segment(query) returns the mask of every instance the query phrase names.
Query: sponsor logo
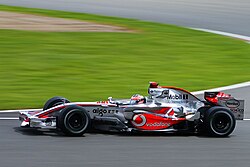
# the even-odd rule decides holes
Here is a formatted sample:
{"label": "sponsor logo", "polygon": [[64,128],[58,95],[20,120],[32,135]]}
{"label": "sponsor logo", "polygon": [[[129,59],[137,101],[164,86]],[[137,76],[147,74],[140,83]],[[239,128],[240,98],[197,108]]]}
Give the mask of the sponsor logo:
{"label": "sponsor logo", "polygon": [[92,113],[95,113],[99,115],[100,116],[102,116],[106,114],[111,114],[118,113],[118,110],[111,109],[107,109],[97,108],[95,109],[94,110],[93,108]]}
{"label": "sponsor logo", "polygon": [[162,93],[163,96],[168,96],[169,94],[169,90],[164,90]]}
{"label": "sponsor logo", "polygon": [[168,127],[171,126],[170,123],[159,122],[156,122],[152,123],[147,123],[146,126],[153,127],[166,127],[164,126]]}
{"label": "sponsor logo", "polygon": [[239,113],[244,113],[244,109],[240,109],[236,108],[237,109],[233,108],[230,108],[231,111],[235,113],[241,112]]}
{"label": "sponsor logo", "polygon": [[139,127],[145,125],[146,121],[146,117],[144,115],[140,114],[139,115],[135,115],[133,118],[132,122],[134,125]]}
{"label": "sponsor logo", "polygon": [[188,99],[188,94],[181,94],[179,95],[176,94],[172,95],[166,96],[167,99],[178,100],[183,100]]}
{"label": "sponsor logo", "polygon": [[240,104],[240,102],[239,101],[234,99],[229,99],[231,100],[227,100],[225,103],[227,107],[232,108],[237,108]]}
{"label": "sponsor logo", "polygon": [[109,102],[107,101],[99,101],[96,103],[101,104],[109,104]]}
{"label": "sponsor logo", "polygon": [[154,95],[161,95],[162,94],[162,90],[160,89],[149,89],[149,94]]}
{"label": "sponsor logo", "polygon": [[188,94],[169,94],[169,90],[164,90],[162,93],[162,97],[165,97],[166,99],[173,100],[187,100],[188,98]]}

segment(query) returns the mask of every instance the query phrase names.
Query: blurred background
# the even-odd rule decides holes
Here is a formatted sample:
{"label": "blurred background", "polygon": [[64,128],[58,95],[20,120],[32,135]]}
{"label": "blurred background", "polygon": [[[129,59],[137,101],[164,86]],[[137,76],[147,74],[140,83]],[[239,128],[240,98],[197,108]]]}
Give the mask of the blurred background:
{"label": "blurred background", "polygon": [[[249,35],[250,23],[246,21],[249,17],[249,10],[247,1],[242,0],[240,10],[231,10],[238,7],[234,1],[228,1],[225,7],[222,2],[212,1],[207,2],[192,0],[194,2],[179,1],[174,2],[166,1],[135,1],[131,2],[111,1],[107,2],[89,1],[73,1],[68,5],[68,0],[58,1],[39,1],[35,0],[11,1],[0,0],[0,4],[33,7],[29,8],[0,5],[0,109],[34,108],[41,107],[48,98],[58,95],[66,97],[72,101],[91,101],[104,100],[111,96],[115,98],[128,98],[135,93],[146,95],[149,81],[156,81],[163,85],[177,86],[192,91],[217,87],[248,81],[250,76],[249,56],[250,50],[250,45],[242,40],[232,38],[185,28],[179,26],[184,26],[200,28],[207,28],[245,35]],[[130,17],[131,19],[120,18],[112,16]],[[73,13],[75,12],[86,12],[95,14]],[[62,11],[48,10],[46,9],[66,10]],[[101,14],[109,16],[93,15]],[[165,23],[177,24],[170,25]]]}
{"label": "blurred background", "polygon": [[[54,96],[63,96],[72,101],[96,101],[105,100],[110,96],[117,98],[130,98],[132,94],[139,93],[147,96],[148,81],[155,81],[163,85],[181,87],[190,91],[195,91],[219,87],[249,81],[250,77],[250,0],[126,0],[0,0],[0,110],[9,109],[0,113],[0,156],[1,166],[8,167],[16,166],[21,164],[25,166],[75,166],[100,167],[124,166],[128,167],[141,166],[145,167],[172,166],[212,167],[249,166],[250,126],[248,121],[237,121],[236,130],[228,138],[211,138],[191,135],[167,134],[137,134],[131,135],[125,134],[89,133],[82,137],[77,138],[61,136],[52,132],[20,130],[17,118],[17,111],[8,111],[13,109],[41,108],[46,100]],[[250,119],[249,82],[243,87],[225,91],[240,99],[245,100],[245,119]],[[191,28],[199,28],[231,33],[229,37],[196,30]]]}

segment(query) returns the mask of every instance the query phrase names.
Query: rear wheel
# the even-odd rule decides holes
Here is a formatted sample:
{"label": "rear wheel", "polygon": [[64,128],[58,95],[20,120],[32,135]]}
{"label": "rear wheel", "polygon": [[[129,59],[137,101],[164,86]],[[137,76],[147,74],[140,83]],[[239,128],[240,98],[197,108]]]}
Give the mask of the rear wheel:
{"label": "rear wheel", "polygon": [[69,136],[81,136],[86,132],[88,131],[90,127],[91,121],[90,117],[88,113],[84,108],[77,106],[71,106],[67,107],[60,112],[58,118],[58,128],[60,128],[64,134],[68,135]]}
{"label": "rear wheel", "polygon": [[70,103],[71,102],[67,99],[63,97],[57,96],[55,97],[54,97],[48,100],[44,105],[43,110],[47,110],[48,109],[56,106],[59,105],[66,103]]}
{"label": "rear wheel", "polygon": [[231,134],[235,128],[236,123],[235,118],[233,114],[229,109],[222,107],[216,107],[209,109],[207,114],[208,114],[205,119],[205,124],[206,130],[210,136],[225,137]]}

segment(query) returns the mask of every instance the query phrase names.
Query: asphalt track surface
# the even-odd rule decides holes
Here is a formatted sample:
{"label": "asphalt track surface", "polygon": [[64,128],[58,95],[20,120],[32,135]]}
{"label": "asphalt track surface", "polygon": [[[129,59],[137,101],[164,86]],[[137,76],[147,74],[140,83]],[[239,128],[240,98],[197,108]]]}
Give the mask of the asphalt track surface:
{"label": "asphalt track surface", "polygon": [[185,135],[132,135],[110,134],[103,134],[89,133],[82,137],[67,137],[56,134],[53,132],[41,132],[24,130],[20,129],[17,121],[0,120],[0,166],[7,167],[23,166],[28,167],[38,167],[42,166],[51,167],[73,167],[77,166],[88,167],[113,167],[118,166],[135,167],[160,167],[164,166],[171,167],[181,166],[192,167],[213,167],[211,166],[222,167],[226,166],[229,167],[245,167],[249,166],[250,144],[250,128],[249,130],[250,121],[237,121],[237,128],[229,138],[214,138]]}
{"label": "asphalt track surface", "polygon": [[17,6],[52,9],[68,11],[81,12],[99,14],[103,15],[116,16],[146,20],[173,24],[190,27],[198,28],[202,28],[238,34],[248,36],[250,36],[250,0],[0,0],[0,4],[3,4]]}
{"label": "asphalt track surface", "polygon": [[[20,129],[18,120],[0,120],[0,166],[6,167],[21,166],[31,167],[35,166],[62,167],[74,166],[93,167],[133,166],[154,167],[171,166],[200,167],[209,167],[213,166],[220,167],[245,167],[249,166],[250,144],[250,121],[237,121],[237,125],[235,130],[229,138],[215,138],[201,137],[186,135],[130,135],[89,133],[82,137],[75,138],[62,136],[53,132],[44,132],[24,130]],[[173,1],[167,0],[110,0],[106,1],[88,0],[24,0],[0,0],[0,4],[6,4],[10,5],[42,8],[91,13],[134,18],[174,24],[191,27],[211,29],[250,36],[250,0],[177,0]],[[250,118],[249,110],[250,108],[250,98],[248,94],[250,86],[231,90],[225,92],[233,94],[237,98],[246,100],[246,105],[245,118]],[[17,117],[17,113],[1,113],[0,117]]]}

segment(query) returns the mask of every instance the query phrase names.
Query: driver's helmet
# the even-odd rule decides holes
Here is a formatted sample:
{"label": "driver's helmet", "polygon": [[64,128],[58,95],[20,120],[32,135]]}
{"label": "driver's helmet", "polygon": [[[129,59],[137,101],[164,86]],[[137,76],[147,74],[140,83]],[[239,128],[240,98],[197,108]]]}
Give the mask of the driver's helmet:
{"label": "driver's helmet", "polygon": [[139,94],[135,94],[131,97],[130,102],[130,104],[140,104],[145,103],[145,99],[146,101],[145,97]]}

